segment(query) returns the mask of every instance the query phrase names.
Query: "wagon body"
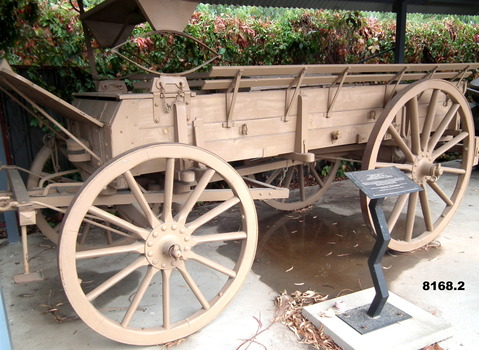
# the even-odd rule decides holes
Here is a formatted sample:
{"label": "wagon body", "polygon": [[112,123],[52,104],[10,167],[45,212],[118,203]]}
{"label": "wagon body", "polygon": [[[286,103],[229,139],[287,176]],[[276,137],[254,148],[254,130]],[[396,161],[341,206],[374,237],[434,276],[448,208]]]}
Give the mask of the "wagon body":
{"label": "wagon body", "polygon": [[[292,88],[285,83],[294,83],[298,78],[292,75],[299,69],[288,67],[274,67],[283,76],[274,76],[270,67],[248,67],[255,75],[263,76],[263,81],[250,82],[253,78],[243,79],[237,93],[228,92],[228,86],[234,83],[234,79],[219,81],[211,78],[218,74],[214,69],[208,79],[201,81],[201,89],[190,88],[186,78],[166,76],[153,78],[146,84],[148,91],[128,93],[125,86],[122,93],[114,86],[110,88],[106,84],[100,92],[77,94],[73,102],[74,106],[103,123],[103,127],[72,120],[69,125],[74,134],[87,141],[100,160],[91,159],[85,179],[101,164],[130,149],[156,142],[176,142],[193,145],[209,150],[229,162],[283,156],[289,158],[310,152],[327,156],[339,155],[360,157],[377,119],[383,110],[387,100],[408,85],[395,80],[398,71],[404,70],[407,66],[395,65],[383,65],[375,71],[389,72],[370,76],[368,66],[330,66],[308,67],[313,70],[324,72],[322,76],[314,75],[308,84]],[[471,65],[441,65],[442,72],[438,76],[448,78],[457,78]],[[423,125],[431,97],[431,91],[421,95],[419,102],[419,124]],[[429,76],[433,66],[417,65],[410,67],[410,80]],[[333,83],[342,76],[336,72],[355,71],[354,82],[340,86]],[[444,94],[437,101],[439,113],[447,110]],[[246,68],[228,68],[232,77]],[[439,120],[435,120],[432,131],[437,127]],[[198,81],[192,80],[193,86],[198,85]],[[229,106],[234,98],[234,107]],[[452,130],[460,126],[451,125]],[[314,79],[324,83],[319,85]]]}

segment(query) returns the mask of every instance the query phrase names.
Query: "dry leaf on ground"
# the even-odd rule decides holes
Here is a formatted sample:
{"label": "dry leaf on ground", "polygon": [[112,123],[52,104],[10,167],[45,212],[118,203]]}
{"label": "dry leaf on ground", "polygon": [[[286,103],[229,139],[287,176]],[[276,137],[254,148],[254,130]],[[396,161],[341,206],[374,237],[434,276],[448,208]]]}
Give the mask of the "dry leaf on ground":
{"label": "dry leaf on ground", "polygon": [[303,307],[317,303],[326,300],[328,296],[323,296],[316,292],[309,290],[305,292],[301,292],[297,291],[291,294],[284,292],[279,296],[277,297],[275,302],[277,310],[275,320],[284,324],[295,333],[301,343],[312,345],[314,348],[322,350],[342,350],[330,337],[323,333],[322,329],[317,329],[310,321],[303,317],[302,312]]}

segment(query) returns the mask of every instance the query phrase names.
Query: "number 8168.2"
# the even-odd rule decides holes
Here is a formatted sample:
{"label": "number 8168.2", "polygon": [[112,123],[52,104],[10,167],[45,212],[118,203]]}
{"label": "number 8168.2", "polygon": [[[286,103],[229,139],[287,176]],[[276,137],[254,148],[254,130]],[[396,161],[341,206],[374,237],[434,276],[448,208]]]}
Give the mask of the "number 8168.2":
{"label": "number 8168.2", "polygon": [[465,283],[462,281],[455,283],[451,281],[434,281],[430,282],[428,281],[424,281],[423,284],[423,290],[445,290],[449,291],[456,290],[465,290]]}

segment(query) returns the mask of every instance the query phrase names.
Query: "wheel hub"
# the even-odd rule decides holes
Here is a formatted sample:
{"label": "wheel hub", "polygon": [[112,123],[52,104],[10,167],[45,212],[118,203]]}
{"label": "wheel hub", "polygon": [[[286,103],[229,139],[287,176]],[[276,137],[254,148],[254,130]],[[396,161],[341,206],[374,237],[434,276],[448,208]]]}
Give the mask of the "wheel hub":
{"label": "wheel hub", "polygon": [[440,164],[434,163],[431,153],[423,152],[417,156],[414,163],[412,167],[412,178],[417,184],[422,184],[428,181],[436,181],[443,173],[443,171]]}
{"label": "wheel hub", "polygon": [[153,266],[159,269],[170,269],[174,268],[185,259],[185,253],[192,248],[186,244],[190,238],[185,227],[179,225],[175,222],[165,223],[154,229],[149,235],[145,243],[145,255],[149,263]]}

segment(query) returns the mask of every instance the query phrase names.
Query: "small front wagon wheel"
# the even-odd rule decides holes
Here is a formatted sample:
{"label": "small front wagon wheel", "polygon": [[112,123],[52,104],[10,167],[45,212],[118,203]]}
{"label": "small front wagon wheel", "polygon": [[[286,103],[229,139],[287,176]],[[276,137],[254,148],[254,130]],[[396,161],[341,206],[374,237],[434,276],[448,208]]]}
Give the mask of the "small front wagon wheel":
{"label": "small front wagon wheel", "polygon": [[[27,189],[38,189],[46,187],[50,187],[49,193],[64,194],[68,194],[79,189],[82,183],[69,178],[74,174],[78,176],[81,171],[71,166],[66,157],[66,150],[57,139],[54,142],[44,145],[37,154],[31,166],[27,184]],[[90,233],[91,223],[85,222],[78,237],[77,245],[79,249],[83,250],[97,248],[101,246],[106,246],[121,245],[130,242],[123,235],[116,235],[114,229],[107,229],[96,232],[101,234],[97,236]],[[36,213],[36,225],[45,236],[54,243],[58,244],[61,225],[64,215],[64,208],[58,208],[54,211],[51,209],[38,209]],[[107,210],[120,214],[119,209],[113,206],[109,206]],[[68,170],[60,168],[60,164],[65,167],[69,166],[73,168]],[[54,212],[54,220],[46,219]],[[120,209],[124,212],[128,205],[123,205]],[[62,185],[69,185],[65,187],[59,187]]]}
{"label": "small front wagon wheel", "polygon": [[[59,166],[59,163],[64,163],[67,159],[61,159],[64,153],[60,151],[61,147],[56,140],[51,144],[46,144],[41,148],[35,157],[31,165],[30,174],[27,180],[27,188],[29,189],[40,188],[44,178],[47,178],[46,185],[54,182],[67,183],[74,183],[74,181],[65,177],[65,174],[78,172],[77,170],[65,171],[62,169],[53,170]],[[55,220],[49,221],[48,219],[48,210],[40,209],[36,213],[36,224],[39,230],[50,240],[57,245],[58,242],[59,230],[62,214],[57,212],[55,214]],[[58,176],[54,176],[55,173],[59,174]],[[55,163],[54,159],[58,160]],[[55,158],[61,158],[59,160]]]}
{"label": "small front wagon wheel", "polygon": [[[423,189],[419,192],[387,199],[383,206],[391,236],[389,247],[394,250],[406,252],[423,247],[437,237],[451,220],[463,197],[469,180],[473,162],[474,150],[474,128],[471,112],[465,97],[453,84],[443,80],[432,79],[417,82],[403,89],[387,104],[372,132],[364,153],[362,165],[363,170],[394,166],[400,169]],[[363,196],[362,201],[363,212],[367,219],[371,220],[366,200]],[[452,156],[457,160],[453,163],[447,162]]]}
{"label": "small front wagon wheel", "polygon": [[[243,180],[231,166],[214,154],[192,146],[177,144],[154,144],[134,149],[115,158],[100,168],[85,182],[68,209],[59,245],[59,269],[65,292],[71,304],[82,320],[99,333],[113,340],[134,345],[150,345],[166,343],[189,335],[210,323],[231,301],[244,281],[253,263],[257,242],[257,219],[254,204],[248,189]],[[79,229],[85,220],[95,229],[110,227],[130,238],[134,243],[120,246],[78,251],[76,242]],[[126,197],[136,209],[135,220],[127,220],[112,214],[95,203],[102,203],[102,191],[116,183],[117,192],[112,200],[124,202]],[[206,186],[212,181],[223,180],[222,189],[210,189]],[[195,205],[200,201],[209,201],[197,210]]]}

